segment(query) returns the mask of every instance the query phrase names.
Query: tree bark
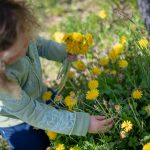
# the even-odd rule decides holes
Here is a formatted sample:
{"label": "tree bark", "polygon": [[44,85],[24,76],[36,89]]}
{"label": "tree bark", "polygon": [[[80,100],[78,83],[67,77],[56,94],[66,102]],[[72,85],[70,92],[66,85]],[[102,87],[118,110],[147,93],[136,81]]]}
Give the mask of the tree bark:
{"label": "tree bark", "polygon": [[142,16],[144,22],[149,34],[150,34],[150,0],[138,0],[139,9],[140,9]]}

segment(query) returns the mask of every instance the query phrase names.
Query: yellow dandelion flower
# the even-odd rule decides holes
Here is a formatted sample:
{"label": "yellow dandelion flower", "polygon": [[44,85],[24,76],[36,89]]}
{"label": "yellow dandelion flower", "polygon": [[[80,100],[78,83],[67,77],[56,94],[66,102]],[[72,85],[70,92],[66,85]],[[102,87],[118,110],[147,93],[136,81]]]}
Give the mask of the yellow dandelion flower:
{"label": "yellow dandelion flower", "polygon": [[63,42],[64,34],[63,32],[55,32],[53,35],[55,41],[59,43],[62,43]]}
{"label": "yellow dandelion flower", "polygon": [[125,121],[121,124],[121,128],[124,129],[125,132],[129,132],[131,129],[132,131],[133,125],[131,122],[132,121],[127,121],[129,120]]}
{"label": "yellow dandelion flower", "polygon": [[100,75],[101,73],[101,71],[99,67],[94,67],[91,71],[93,75]]}
{"label": "yellow dandelion flower", "polygon": [[76,100],[71,96],[66,96],[64,100],[64,101],[66,105],[67,107],[68,105],[69,110],[72,110],[73,106],[76,105],[77,101],[78,100]]}
{"label": "yellow dandelion flower", "polygon": [[134,90],[132,93],[132,98],[137,99],[141,99],[143,94],[141,90]]}
{"label": "yellow dandelion flower", "polygon": [[112,60],[114,60],[118,58],[119,56],[119,55],[116,51],[112,50],[111,50],[108,55],[110,56],[108,57]]}
{"label": "yellow dandelion flower", "polygon": [[64,35],[63,41],[65,42],[67,51],[68,52],[72,54],[86,54],[88,51],[89,46],[92,45],[93,41],[92,35],[88,33],[84,35],[80,33],[76,32],[72,32],[74,33],[69,33]]}
{"label": "yellow dandelion flower", "polygon": [[66,48],[68,53],[75,54],[79,53],[80,49],[80,48],[77,41],[73,41],[72,36],[72,34],[66,34],[63,39],[66,44]]}
{"label": "yellow dandelion flower", "polygon": [[120,43],[116,43],[113,47],[112,49],[118,54],[122,53],[123,49],[124,49],[124,45]]}
{"label": "yellow dandelion flower", "polygon": [[50,91],[45,92],[42,96],[42,100],[44,101],[47,101],[51,99],[53,93]]}
{"label": "yellow dandelion flower", "polygon": [[86,95],[86,99],[89,100],[95,100],[99,95],[99,91],[97,89],[93,89],[93,90],[88,91]]}
{"label": "yellow dandelion flower", "polygon": [[123,60],[119,60],[118,64],[120,68],[126,68],[128,66],[128,62],[127,61],[122,59]]}
{"label": "yellow dandelion flower", "polygon": [[111,73],[114,77],[117,73],[117,71],[116,70],[112,70]]}
{"label": "yellow dandelion flower", "polygon": [[72,40],[75,41],[80,42],[84,39],[83,38],[82,34],[77,32],[73,32],[72,35]]}
{"label": "yellow dandelion flower", "polygon": [[121,44],[123,44],[123,46],[126,42],[126,36],[122,36],[121,39]]}
{"label": "yellow dandelion flower", "polygon": [[93,42],[93,39],[91,34],[87,33],[88,34],[83,35],[83,39],[82,42],[81,42],[78,44],[80,48],[79,54],[83,54],[83,55],[87,53],[89,48],[89,46],[91,46]]}
{"label": "yellow dandelion flower", "polygon": [[148,44],[148,40],[144,39],[140,39],[138,42],[138,43],[140,47],[140,48],[145,49],[143,48],[147,48],[149,43]]}
{"label": "yellow dandelion flower", "polygon": [[68,79],[72,79],[73,78],[75,73],[73,72],[75,71],[68,71],[67,75]]}
{"label": "yellow dandelion flower", "polygon": [[65,148],[64,144],[59,144],[56,146],[56,150],[65,150]]}
{"label": "yellow dandelion flower", "polygon": [[64,43],[65,42],[69,42],[68,41],[70,42],[72,40],[72,36],[71,33],[66,33],[63,38]]}
{"label": "yellow dandelion flower", "polygon": [[144,107],[145,112],[146,111],[149,117],[150,115],[150,104]]}
{"label": "yellow dandelion flower", "polygon": [[99,83],[98,82],[97,80],[91,80],[88,82],[88,86],[90,90],[98,88]]}
{"label": "yellow dandelion flower", "polygon": [[74,65],[74,66],[77,70],[84,71],[86,68],[85,64],[80,60],[79,60],[75,62]]}
{"label": "yellow dandelion flower", "polygon": [[93,38],[91,34],[90,33],[86,33],[88,34],[85,34],[85,37],[87,41],[88,45],[92,45],[93,41]]}
{"label": "yellow dandelion flower", "polygon": [[75,43],[73,42],[68,42],[66,45],[67,52],[73,54],[77,54],[78,50],[77,47],[75,50]]}
{"label": "yellow dandelion flower", "polygon": [[46,131],[46,133],[49,138],[49,139],[54,140],[55,140],[55,139],[57,135],[57,133],[52,131]]}
{"label": "yellow dandelion flower", "polygon": [[105,10],[101,10],[98,15],[101,19],[105,19],[107,16],[106,11]]}
{"label": "yellow dandelion flower", "polygon": [[114,106],[117,113],[118,112],[121,110],[121,105],[116,105]]}
{"label": "yellow dandelion flower", "polygon": [[100,65],[105,66],[109,63],[109,59],[106,57],[102,57],[104,58],[101,58],[99,62],[100,62]]}
{"label": "yellow dandelion flower", "polygon": [[144,145],[142,150],[150,150],[150,142]]}
{"label": "yellow dandelion flower", "polygon": [[88,44],[86,43],[82,43],[81,46],[80,54],[86,54],[88,51]]}

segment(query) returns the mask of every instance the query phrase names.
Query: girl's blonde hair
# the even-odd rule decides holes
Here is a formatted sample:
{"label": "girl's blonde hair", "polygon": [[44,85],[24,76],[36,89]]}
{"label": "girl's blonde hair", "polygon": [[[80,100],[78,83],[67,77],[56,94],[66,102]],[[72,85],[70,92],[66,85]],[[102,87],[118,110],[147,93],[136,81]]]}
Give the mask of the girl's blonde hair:
{"label": "girl's blonde hair", "polygon": [[[37,19],[34,15],[33,10],[29,4],[23,0],[0,0],[0,51],[4,51],[10,48],[16,42],[18,34],[18,31],[25,33],[30,39],[34,39],[35,38],[37,34],[37,30],[39,30],[40,25]],[[4,63],[0,61],[0,90],[5,90],[12,93],[16,93],[17,90],[19,86],[18,86],[16,82],[8,78],[5,72],[5,67]],[[0,59],[1,61],[1,57]]]}

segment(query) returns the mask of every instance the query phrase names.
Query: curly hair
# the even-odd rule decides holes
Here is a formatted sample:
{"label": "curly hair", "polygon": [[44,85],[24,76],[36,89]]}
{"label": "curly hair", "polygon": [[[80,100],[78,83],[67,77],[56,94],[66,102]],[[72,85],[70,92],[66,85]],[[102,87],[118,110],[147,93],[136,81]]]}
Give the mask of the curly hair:
{"label": "curly hair", "polygon": [[33,10],[29,4],[23,0],[0,0],[0,51],[5,50],[9,48],[14,44],[17,39],[17,34],[18,30],[26,34],[32,38],[36,35],[33,33],[38,33],[34,30],[39,29],[40,25],[37,19],[34,15]]}
{"label": "curly hair", "polygon": [[[18,32],[22,32],[27,35],[30,39],[34,39],[37,33],[38,33],[37,30],[39,30],[40,26],[40,25],[37,19],[34,15],[33,10],[29,4],[23,0],[0,0],[0,51],[4,51],[10,48],[17,41],[18,33]],[[19,89],[19,87],[15,81],[8,79],[5,70],[5,65],[4,63],[0,61],[0,88],[1,92],[3,90],[13,93],[16,93],[17,89]],[[1,57],[0,59],[1,61]]]}

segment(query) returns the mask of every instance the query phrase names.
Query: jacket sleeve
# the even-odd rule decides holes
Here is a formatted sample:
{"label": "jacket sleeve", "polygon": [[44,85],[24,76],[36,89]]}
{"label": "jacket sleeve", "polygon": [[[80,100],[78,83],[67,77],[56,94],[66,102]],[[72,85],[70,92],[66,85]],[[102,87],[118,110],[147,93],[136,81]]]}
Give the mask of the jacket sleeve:
{"label": "jacket sleeve", "polygon": [[28,96],[25,91],[22,90],[20,99],[16,99],[11,96],[10,94],[6,93],[0,93],[1,100],[3,104],[4,108],[5,111],[10,114],[13,115],[27,123],[38,128],[45,130],[49,130],[54,131],[58,133],[64,134],[71,135],[85,136],[87,132],[90,120],[90,117],[88,113],[78,112],[73,113],[65,110],[58,110],[53,107],[48,106],[44,103],[42,103],[37,100],[35,100]]}
{"label": "jacket sleeve", "polygon": [[38,37],[36,41],[36,43],[39,55],[40,56],[49,60],[55,60],[53,61],[63,62],[67,57],[66,47],[64,43],[63,45],[61,42],[61,44],[54,41],[45,39],[41,37]]}

